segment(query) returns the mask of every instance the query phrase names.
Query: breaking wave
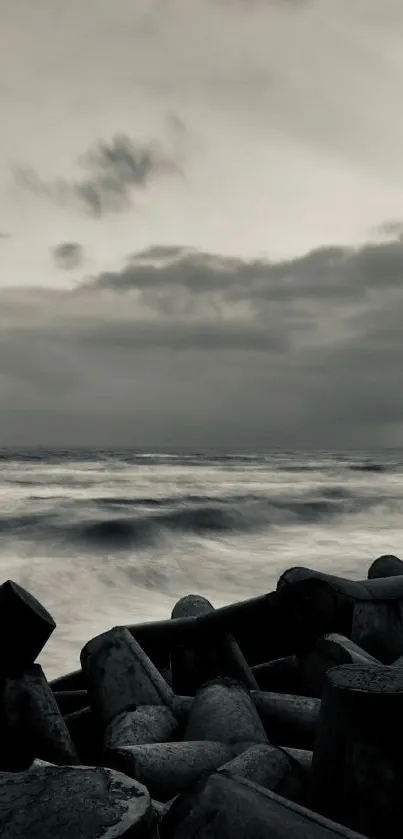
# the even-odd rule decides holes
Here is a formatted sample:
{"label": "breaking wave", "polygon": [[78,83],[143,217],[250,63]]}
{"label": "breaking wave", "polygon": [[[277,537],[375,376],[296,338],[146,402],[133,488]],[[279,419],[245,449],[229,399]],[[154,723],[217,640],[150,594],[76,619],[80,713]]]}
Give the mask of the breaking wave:
{"label": "breaking wave", "polygon": [[[61,546],[76,545],[89,550],[115,550],[139,547],[153,543],[171,534],[180,535],[218,536],[233,532],[258,532],[276,526],[307,525],[339,516],[352,515],[365,511],[380,503],[379,497],[371,498],[352,494],[342,488],[322,488],[320,496],[286,497],[271,498],[256,494],[216,498],[207,496],[193,495],[176,498],[146,498],[107,497],[78,501],[55,510],[48,506],[32,514],[4,516],[0,519],[0,538],[12,537],[42,543],[50,542]],[[37,501],[48,500],[39,496],[30,496]]]}

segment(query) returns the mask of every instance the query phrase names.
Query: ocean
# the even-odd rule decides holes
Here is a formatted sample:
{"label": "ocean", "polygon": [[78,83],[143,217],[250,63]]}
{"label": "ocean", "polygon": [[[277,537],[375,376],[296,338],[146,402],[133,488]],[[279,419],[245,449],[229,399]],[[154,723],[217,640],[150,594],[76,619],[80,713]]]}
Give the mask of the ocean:
{"label": "ocean", "polygon": [[40,659],[49,679],[78,667],[81,647],[90,637],[117,624],[168,618],[176,599],[187,593],[201,593],[217,606],[273,590],[282,571],[294,565],[304,565],[352,577],[365,577],[370,563],[381,553],[401,554],[403,543],[403,452],[272,452],[248,454],[186,453],[152,453],[117,450],[16,450],[0,450],[0,578],[16,580],[41,600],[58,624]]}

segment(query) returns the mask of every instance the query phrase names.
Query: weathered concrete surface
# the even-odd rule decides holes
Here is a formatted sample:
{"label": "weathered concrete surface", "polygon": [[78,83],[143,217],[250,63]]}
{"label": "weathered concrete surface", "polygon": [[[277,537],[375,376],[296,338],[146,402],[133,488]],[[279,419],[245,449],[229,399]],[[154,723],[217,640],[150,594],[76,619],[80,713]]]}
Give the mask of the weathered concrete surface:
{"label": "weathered concrete surface", "polygon": [[319,718],[320,706],[320,699],[311,697],[285,694],[279,694],[261,691],[257,692],[253,691],[251,695],[255,706],[266,732],[268,738],[273,744],[311,750],[315,739],[316,730]]}
{"label": "weathered concrete surface", "polygon": [[157,839],[156,820],[148,790],[122,774],[105,768],[83,767],[58,767],[38,762],[25,773],[11,774],[0,774],[0,836],[4,839],[122,839]]}
{"label": "weathered concrete surface", "polygon": [[304,769],[299,761],[294,758],[288,751],[268,744],[254,746],[241,753],[219,769],[228,775],[243,778],[279,794],[286,798],[303,804],[307,802],[309,779],[308,773]]}
{"label": "weathered concrete surface", "polygon": [[364,839],[361,835],[323,817],[249,781],[229,776],[222,771],[211,773],[207,778],[203,777],[174,801],[168,812],[162,819],[160,830],[161,839],[292,839],[356,839]]}
{"label": "weathered concrete surface", "polygon": [[2,746],[0,753],[0,765],[12,771],[18,771],[27,768],[35,757],[50,761],[56,764],[78,764],[80,761],[65,721],[61,714],[54,695],[39,664],[33,664],[18,677],[6,679],[3,688],[1,704],[3,721]]}
{"label": "weathered concrete surface", "polygon": [[326,672],[333,667],[345,664],[357,664],[380,665],[379,661],[348,638],[336,633],[332,633],[318,640],[311,651],[300,657],[299,664],[299,692],[308,696],[321,697],[324,679]]}
{"label": "weathered concrete surface", "polygon": [[113,719],[108,726],[103,737],[103,749],[110,749],[128,746],[134,746],[143,744],[162,743],[178,739],[179,727],[178,722],[170,709],[163,705],[149,705],[145,706],[139,706],[136,710],[124,712]]}
{"label": "weathered concrete surface", "polygon": [[106,728],[113,718],[125,711],[134,710],[140,705],[150,705],[154,704],[172,706],[173,692],[161,674],[140,646],[134,639],[126,628],[115,628],[94,638],[85,645],[81,653],[81,660],[91,705],[96,715]]}
{"label": "weathered concrete surface", "polygon": [[380,666],[342,665],[327,672],[313,756],[312,775],[312,806],[329,817],[335,818],[375,839],[397,839],[403,835],[402,791],[403,787],[403,727],[403,672],[399,667]]}
{"label": "weathered concrete surface", "polygon": [[243,750],[252,744],[267,743],[267,737],[262,723],[251,698],[250,693],[242,684],[229,679],[223,678],[214,680],[202,686],[196,695],[190,710],[184,737],[185,740],[208,740],[222,742],[238,750]]}
{"label": "weathered concrete surface", "polygon": [[146,786],[154,799],[165,802],[174,797],[202,774],[216,769],[231,758],[231,750],[222,743],[206,741],[190,741],[188,742],[148,744],[111,750],[105,752],[104,758],[108,765],[125,773]]}

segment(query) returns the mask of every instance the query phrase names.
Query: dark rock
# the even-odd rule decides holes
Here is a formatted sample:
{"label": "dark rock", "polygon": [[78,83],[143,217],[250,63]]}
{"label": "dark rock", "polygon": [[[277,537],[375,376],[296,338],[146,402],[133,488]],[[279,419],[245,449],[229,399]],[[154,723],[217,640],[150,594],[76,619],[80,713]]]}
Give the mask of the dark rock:
{"label": "dark rock", "polygon": [[178,794],[201,775],[219,767],[230,759],[231,752],[223,743],[207,741],[191,741],[176,743],[158,743],[124,747],[105,751],[104,758],[108,765],[123,772],[132,778],[145,785],[153,798],[163,802],[167,802]]}
{"label": "dark rock", "polygon": [[207,777],[201,778],[175,800],[161,821],[160,832],[161,839],[225,839],[298,839],[364,839],[360,835],[270,791],[247,780],[232,777],[221,771],[212,773]]}
{"label": "dark rock", "polygon": [[2,713],[4,727],[2,756],[4,769],[11,771],[19,771],[27,768],[34,758],[41,758],[55,764],[76,764],[80,761],[67,727],[58,707],[57,702],[39,664],[33,664],[18,678],[7,678],[4,685],[2,700]]}
{"label": "dark rock", "polygon": [[326,815],[335,818],[375,839],[396,839],[402,835],[403,825],[402,791],[403,787],[403,731],[401,722],[403,714],[403,673],[397,668],[377,666],[344,665],[328,671],[325,681],[321,710],[314,750],[312,797],[313,806]]}
{"label": "dark rock", "polygon": [[244,685],[226,678],[220,678],[203,685],[197,693],[190,709],[184,736],[184,740],[209,740],[224,743],[232,748],[235,754],[254,744],[267,743],[267,736],[249,693]]}
{"label": "dark rock", "polygon": [[93,710],[104,727],[124,711],[134,710],[140,705],[165,705],[169,708],[173,702],[173,693],[161,674],[125,627],[113,629],[98,636],[87,643],[81,653],[81,661]]}
{"label": "dark rock", "polygon": [[394,555],[382,555],[375,560],[371,565],[368,571],[368,579],[396,576],[403,574],[403,561]]}
{"label": "dark rock", "polygon": [[36,598],[15,582],[8,580],[0,586],[0,674],[13,676],[18,675],[26,668],[34,662],[48,640],[56,626],[52,617]]}
{"label": "dark rock", "polygon": [[[215,633],[215,637],[201,640],[197,638],[189,644],[184,643],[171,652],[172,683],[175,693],[181,694],[194,695],[202,684],[211,679],[221,676],[228,676],[243,682],[251,689],[258,689],[258,684],[250,668],[233,636],[220,629]],[[194,617],[210,613],[215,611],[211,603],[206,599],[197,595],[187,595],[177,602],[172,612],[172,619]]]}
{"label": "dark rock", "polygon": [[156,820],[148,790],[122,774],[106,768],[82,767],[59,767],[38,763],[26,772],[14,774],[0,774],[0,834],[3,839],[119,839],[158,839]]}
{"label": "dark rock", "polygon": [[324,677],[327,671],[333,667],[344,664],[355,663],[379,666],[380,662],[349,639],[338,634],[334,633],[318,640],[310,652],[301,656],[299,663],[299,692],[308,696],[321,697]]}

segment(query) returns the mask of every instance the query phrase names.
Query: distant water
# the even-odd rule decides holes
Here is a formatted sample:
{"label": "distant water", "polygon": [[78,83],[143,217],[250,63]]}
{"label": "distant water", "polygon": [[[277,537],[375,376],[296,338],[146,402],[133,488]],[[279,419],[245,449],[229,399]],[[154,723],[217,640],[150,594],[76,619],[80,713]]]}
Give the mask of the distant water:
{"label": "distant water", "polygon": [[169,617],[174,602],[185,593],[196,592],[207,596],[216,606],[271,590],[284,569],[293,565],[306,565],[352,577],[365,577],[369,563],[381,553],[401,553],[403,545],[403,452],[364,453],[272,453],[251,455],[173,454],[141,454],[127,451],[73,450],[40,450],[25,452],[0,450],[0,579],[14,579],[34,593],[53,614],[58,626],[40,660],[50,678],[78,666],[80,648],[88,638],[117,624]]}

